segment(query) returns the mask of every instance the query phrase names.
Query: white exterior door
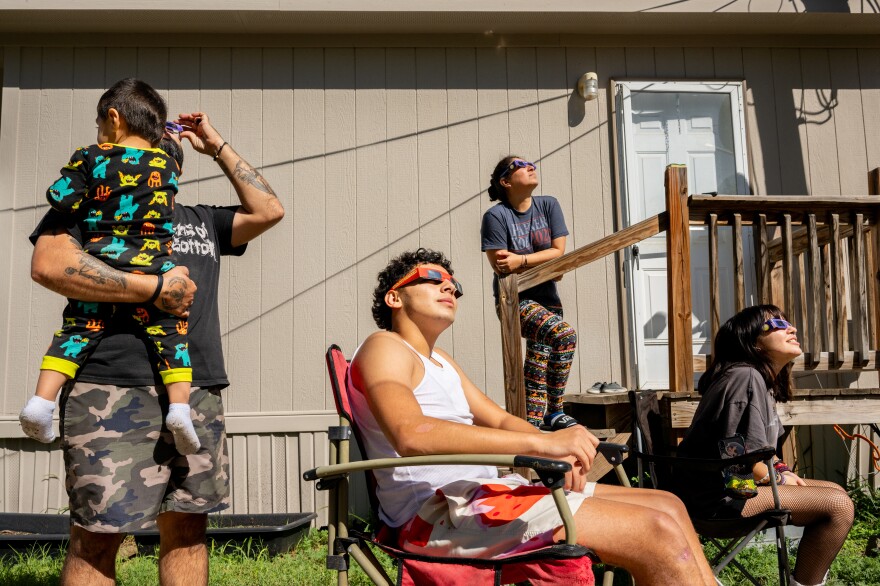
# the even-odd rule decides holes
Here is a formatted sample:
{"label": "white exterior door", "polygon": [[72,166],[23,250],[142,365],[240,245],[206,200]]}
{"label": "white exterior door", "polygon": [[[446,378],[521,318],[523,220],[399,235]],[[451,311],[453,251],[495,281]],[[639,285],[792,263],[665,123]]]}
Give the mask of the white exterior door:
{"label": "white exterior door", "polygon": [[[621,82],[616,85],[621,195],[624,225],[629,226],[665,210],[664,170],[669,163],[687,164],[689,192],[694,193],[748,194],[749,185],[741,84],[720,82],[655,82]],[[625,275],[631,328],[631,351],[638,388],[668,389],[668,344],[666,246],[665,233],[646,240],[626,252]],[[693,353],[708,353],[710,344],[708,250],[708,229],[691,228],[691,275],[693,318]],[[730,230],[722,227],[719,231],[719,272],[721,283],[721,320],[733,315],[732,236]],[[744,244],[745,266],[751,267],[752,248],[748,231]],[[751,302],[754,275],[746,270],[747,305]]]}

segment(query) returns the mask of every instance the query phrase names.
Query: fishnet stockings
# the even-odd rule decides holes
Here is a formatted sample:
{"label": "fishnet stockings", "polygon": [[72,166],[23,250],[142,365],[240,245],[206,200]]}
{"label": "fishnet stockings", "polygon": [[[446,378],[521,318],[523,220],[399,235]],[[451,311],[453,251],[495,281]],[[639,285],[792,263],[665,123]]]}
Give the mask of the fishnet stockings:
{"label": "fishnet stockings", "polygon": [[[841,548],[852,525],[854,512],[853,503],[842,487],[832,482],[805,479],[806,486],[783,485],[778,487],[781,507],[792,511],[791,524],[804,527],[804,533],[799,545],[794,577],[800,583],[806,585],[816,585],[821,583],[828,569]],[[772,488],[768,486],[759,486],[757,496],[747,501],[742,516],[752,516],[773,508]]]}

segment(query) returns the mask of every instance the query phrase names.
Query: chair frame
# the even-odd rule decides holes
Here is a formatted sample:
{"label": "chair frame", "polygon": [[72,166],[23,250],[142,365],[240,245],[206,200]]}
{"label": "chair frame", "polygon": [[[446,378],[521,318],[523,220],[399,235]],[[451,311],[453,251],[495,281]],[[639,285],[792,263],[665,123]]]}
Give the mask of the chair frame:
{"label": "chair frame", "polygon": [[[317,481],[317,489],[329,491],[327,568],[338,571],[338,586],[348,586],[349,557],[354,558],[371,580],[379,586],[395,584],[367,545],[370,541],[381,546],[375,537],[351,530],[348,523],[349,500],[349,478],[352,473],[365,472],[370,488],[372,510],[377,510],[371,474],[372,470],[407,466],[465,465],[487,465],[510,468],[525,467],[535,471],[543,484],[549,488],[560,515],[565,532],[565,543],[551,546],[558,549],[555,553],[561,558],[580,557],[591,553],[588,549],[576,544],[576,524],[564,492],[565,473],[571,470],[570,463],[525,455],[474,454],[435,455],[378,459],[350,462],[350,443],[353,433],[364,455],[363,444],[357,434],[356,426],[341,402],[345,380],[340,381],[335,361],[339,358],[344,359],[341,349],[335,344],[330,346],[326,354],[327,366],[340,418],[339,424],[328,429],[330,444],[330,465],[322,466],[306,471],[303,475],[304,480]],[[627,446],[602,442],[598,449],[614,467],[621,482],[627,479],[621,465]],[[478,560],[492,566],[519,561],[528,561],[535,556],[533,552],[499,560]],[[430,561],[464,563],[470,560],[432,557]],[[408,554],[415,559],[429,559],[424,556]]]}
{"label": "chair frame", "polygon": [[[720,552],[709,562],[716,577],[729,564],[740,570],[744,577],[757,586],[762,584],[740,563],[734,559],[760,531],[773,528],[776,534],[777,562],[780,586],[788,586],[790,573],[789,563],[784,531],[784,527],[790,523],[791,510],[781,508],[775,474],[769,474],[774,503],[774,508],[755,516],[729,519],[705,519],[691,515],[691,520],[698,534],[717,547]],[[660,483],[654,464],[662,464],[669,467],[712,474],[719,474],[730,465],[752,465],[763,461],[769,470],[773,470],[772,459],[776,452],[775,448],[767,448],[730,459],[709,459],[676,457],[656,454],[646,451],[647,444],[638,413],[639,408],[637,404],[639,393],[653,393],[656,397],[656,391],[628,391],[632,412],[633,435],[636,449],[631,452],[637,463],[638,478],[643,481],[644,463],[648,462],[651,483],[654,488],[660,488]]]}

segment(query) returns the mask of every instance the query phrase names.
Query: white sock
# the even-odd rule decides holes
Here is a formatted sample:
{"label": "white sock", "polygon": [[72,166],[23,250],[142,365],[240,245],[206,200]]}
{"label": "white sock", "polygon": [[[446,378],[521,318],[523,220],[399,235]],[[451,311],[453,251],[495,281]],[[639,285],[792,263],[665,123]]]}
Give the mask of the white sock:
{"label": "white sock", "polygon": [[[810,586],[806,585],[800,583],[795,579],[793,575],[789,575],[789,586]],[[826,572],[825,576],[821,582],[814,586],[824,586],[826,583],[828,572]]]}
{"label": "white sock", "polygon": [[27,436],[38,441],[45,443],[51,443],[56,437],[52,428],[52,420],[55,407],[55,402],[44,399],[38,396],[32,396],[20,413],[19,419],[22,429]]}
{"label": "white sock", "polygon": [[166,425],[173,435],[176,448],[179,453],[183,455],[189,455],[194,454],[200,449],[200,443],[193,426],[190,414],[190,405],[183,403],[171,403],[169,406],[169,411],[165,421]]}

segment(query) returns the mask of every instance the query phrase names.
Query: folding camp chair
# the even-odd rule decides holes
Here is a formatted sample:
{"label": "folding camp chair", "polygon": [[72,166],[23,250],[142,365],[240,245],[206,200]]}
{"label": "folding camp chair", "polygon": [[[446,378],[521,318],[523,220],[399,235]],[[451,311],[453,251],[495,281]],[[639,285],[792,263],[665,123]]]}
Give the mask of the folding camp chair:
{"label": "folding camp chair", "polygon": [[[690,473],[698,473],[707,478],[720,478],[725,468],[732,465],[747,465],[750,470],[755,463],[763,461],[772,470],[772,458],[775,452],[773,447],[729,459],[703,459],[672,457],[667,451],[658,399],[655,390],[628,391],[632,410],[633,432],[636,448],[633,452],[638,464],[638,478],[644,483],[644,464],[648,467],[648,480],[654,488],[667,490],[682,496],[683,492],[674,480]],[[750,581],[757,586],[762,586],[753,575],[734,558],[762,530],[775,528],[777,556],[780,585],[787,586],[789,578],[789,565],[784,536],[784,526],[790,522],[791,510],[781,509],[775,476],[771,474],[771,484],[775,508],[753,517],[707,518],[705,512],[688,511],[696,532],[718,548],[720,552],[709,562],[716,577],[728,564],[735,567]],[[683,497],[686,507],[689,502]]]}
{"label": "folding camp chair", "polygon": [[[341,424],[329,428],[331,465],[309,470],[303,475],[306,480],[318,480],[317,489],[329,491],[327,568],[338,571],[338,585],[343,586],[348,583],[349,556],[354,558],[375,584],[497,584],[529,581],[535,585],[552,583],[593,584],[591,551],[575,543],[576,526],[563,491],[564,475],[571,468],[568,463],[527,456],[491,455],[445,455],[380,459],[349,463],[349,442],[353,431],[362,454],[366,454],[352,413],[347,382],[348,364],[340,348],[332,344],[326,355],[330,380]],[[531,552],[499,559],[476,559],[433,557],[405,552],[398,548],[393,530],[384,526],[369,535],[349,528],[348,517],[349,474],[360,471],[366,472],[373,512],[378,510],[371,470],[401,466],[473,464],[531,468],[551,491],[560,513],[566,536],[565,543],[556,544]],[[394,558],[398,571],[397,580],[391,580],[366,543],[374,544]],[[620,466],[626,446],[603,443],[601,453],[619,470],[618,475],[626,478]]]}

